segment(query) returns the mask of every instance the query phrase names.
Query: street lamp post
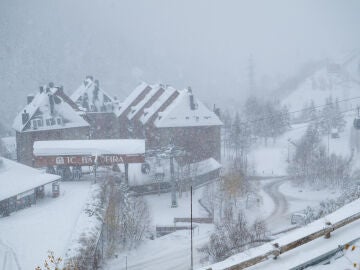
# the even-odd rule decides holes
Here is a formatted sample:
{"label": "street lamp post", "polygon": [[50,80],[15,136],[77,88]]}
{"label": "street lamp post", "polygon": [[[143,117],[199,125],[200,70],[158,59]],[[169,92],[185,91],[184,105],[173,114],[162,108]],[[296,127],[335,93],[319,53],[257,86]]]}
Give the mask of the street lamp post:
{"label": "street lamp post", "polygon": [[172,146],[170,153],[170,165],[171,183],[171,208],[177,208],[178,204],[177,206],[176,191],[175,179],[174,170],[174,160],[173,162],[174,156],[174,149]]}

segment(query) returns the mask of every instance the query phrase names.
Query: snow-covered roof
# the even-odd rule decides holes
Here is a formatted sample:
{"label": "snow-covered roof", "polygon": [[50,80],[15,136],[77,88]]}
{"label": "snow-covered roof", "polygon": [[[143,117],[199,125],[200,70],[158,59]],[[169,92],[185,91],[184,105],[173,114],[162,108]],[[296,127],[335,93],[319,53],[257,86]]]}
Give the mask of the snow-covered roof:
{"label": "snow-covered roof", "polygon": [[[196,99],[190,91],[186,90],[181,90],[176,98],[164,111],[159,113],[154,123],[156,127],[160,128],[163,127],[179,127],[202,126],[218,126],[222,125],[222,123],[216,114],[212,111],[207,108],[203,103]],[[189,97],[193,96],[194,102],[194,108],[192,109],[190,104],[191,102]]]}
{"label": "snow-covered roof", "polygon": [[60,179],[60,176],[45,173],[31,167],[30,167],[4,158],[0,158],[0,201],[25,192],[35,188],[39,186],[47,184],[55,181]]}
{"label": "snow-covered roof", "polygon": [[[44,87],[43,91],[36,94],[31,102],[25,106],[23,110],[19,112],[14,121],[13,126],[15,130],[20,132],[27,131],[33,131],[55,129],[59,129],[75,127],[90,126],[74,109],[67,101],[63,99],[59,93],[59,88],[55,87]],[[59,125],[56,121],[48,126],[46,119],[55,119],[57,117],[61,118]],[[42,125],[36,125],[35,129],[30,122],[35,119],[42,120]],[[50,99],[53,99],[54,112],[51,114],[51,103]],[[25,120],[24,118],[24,114],[26,114]]]}
{"label": "snow-covered roof", "polygon": [[91,112],[112,112],[114,108],[114,99],[102,89],[99,86],[99,81],[95,80],[90,76],[88,76],[75,92],[71,95],[71,99],[78,105],[81,110]]}
{"label": "snow-covered roof", "polygon": [[134,106],[132,106],[130,111],[127,116],[128,120],[132,120],[135,115],[147,104],[153,96],[159,92],[157,91],[161,91],[161,89],[164,89],[159,85],[154,85],[156,86],[151,86],[151,89],[146,95],[139,103]]}
{"label": "snow-covered roof", "polygon": [[140,85],[135,88],[125,100],[124,102],[120,103],[118,108],[115,111],[116,116],[118,117],[124,113],[129,107],[129,106],[133,106],[137,104],[133,104],[134,102],[144,90],[149,89],[149,91],[151,87],[147,84],[143,82]]}
{"label": "snow-covered roof", "polygon": [[145,140],[129,139],[120,139],[112,140],[69,140],[47,141],[38,141],[34,142],[34,156],[72,155],[95,155],[117,154],[121,155],[122,154],[126,155],[145,154]]}
{"label": "snow-covered roof", "polygon": [[[222,165],[213,158],[209,158],[198,162],[192,163],[188,166],[190,166],[189,171],[192,175],[190,176],[200,176],[211,172],[222,168]],[[187,165],[186,165],[182,167],[185,169],[186,169]]]}
{"label": "snow-covered roof", "polygon": [[160,97],[149,107],[144,109],[144,111],[141,117],[140,116],[140,121],[142,124],[146,124],[149,120],[161,107],[177,90],[175,88],[171,87],[167,87]]}

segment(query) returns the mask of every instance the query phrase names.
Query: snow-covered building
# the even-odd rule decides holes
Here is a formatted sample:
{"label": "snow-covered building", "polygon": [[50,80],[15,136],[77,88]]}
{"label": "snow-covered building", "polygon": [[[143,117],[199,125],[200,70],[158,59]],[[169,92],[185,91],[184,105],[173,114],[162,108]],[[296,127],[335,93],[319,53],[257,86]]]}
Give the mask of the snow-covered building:
{"label": "snow-covered building", "polygon": [[17,160],[24,164],[33,166],[33,145],[35,141],[52,140],[85,139],[89,139],[89,123],[81,116],[81,112],[78,107],[64,92],[62,87],[55,87],[53,83],[49,83],[48,85],[40,87],[40,91],[36,94],[27,96],[27,104],[21,112],[16,117],[14,121],[13,126],[16,132]]}
{"label": "snow-covered building", "polygon": [[194,161],[197,161],[213,157],[220,162],[221,140],[221,129],[222,123],[216,113],[208,108],[199,100],[194,96],[190,88],[179,91],[175,99],[163,110],[156,113],[156,117],[146,128],[146,137],[148,141],[148,145],[157,147],[161,146],[165,146],[171,142],[185,149],[192,157]]}
{"label": "snow-covered building", "polygon": [[99,82],[89,75],[76,91],[69,98],[64,92],[62,87],[55,87],[52,83],[44,87],[40,87],[40,91],[35,95],[28,96],[28,103],[25,107],[17,116],[12,127],[16,130],[17,160],[22,163],[33,166],[33,145],[35,141],[58,140],[113,139],[146,139],[146,149],[153,149],[167,146],[172,143],[185,149],[192,162],[213,158],[220,161],[220,131],[222,123],[216,113],[208,108],[194,96],[190,88],[179,91],[172,87],[160,84],[152,85],[141,83],[121,104],[100,88]]}
{"label": "snow-covered building", "polygon": [[131,124],[128,118],[128,116],[130,113],[132,108],[140,103],[149,93],[152,89],[153,88],[149,85],[143,82],[133,90],[130,94],[124,101],[119,104],[118,108],[116,108],[115,114],[118,120],[119,128],[119,132],[120,138],[129,138],[133,137],[132,131],[131,128]]}
{"label": "snow-covered building", "polygon": [[118,122],[114,112],[115,108],[118,108],[118,101],[100,88],[99,80],[94,80],[93,76],[87,76],[83,82],[71,96],[71,100],[75,103],[82,112],[84,117],[90,125],[90,137],[93,139],[110,139],[119,137]]}
{"label": "snow-covered building", "polygon": [[60,176],[45,173],[38,170],[16,162],[4,158],[0,158],[0,216],[4,216],[8,215],[12,212],[16,211],[29,206],[35,203],[37,199],[41,198],[45,195],[44,190],[44,185],[54,184],[53,187],[58,187],[57,181],[60,179]]}
{"label": "snow-covered building", "polygon": [[179,91],[170,86],[158,85],[150,85],[143,83],[136,88],[120,106],[117,115],[121,129],[121,133],[123,137],[146,138],[147,149],[164,147],[172,143],[185,149],[190,155],[193,161],[197,161],[209,158],[214,158],[220,161],[220,154],[221,144],[220,131],[222,124],[217,114],[208,108],[194,96],[190,88]]}

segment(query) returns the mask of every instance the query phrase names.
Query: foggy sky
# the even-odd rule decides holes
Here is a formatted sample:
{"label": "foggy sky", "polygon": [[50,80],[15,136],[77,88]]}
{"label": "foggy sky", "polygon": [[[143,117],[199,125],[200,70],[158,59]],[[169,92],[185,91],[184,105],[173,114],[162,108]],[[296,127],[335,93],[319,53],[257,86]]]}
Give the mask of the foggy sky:
{"label": "foggy sky", "polygon": [[261,1],[221,0],[128,0],[0,0],[0,89],[2,96],[0,114],[9,111],[5,116],[5,121],[11,122],[17,112],[25,105],[26,94],[37,91],[39,85],[52,81],[65,87],[67,93],[72,93],[88,73],[99,79],[102,87],[122,100],[141,80],[151,83],[161,82],[181,88],[191,85],[195,93],[208,104],[217,103],[222,106],[237,107],[248,93],[248,68],[250,54],[253,58],[256,83],[260,92],[274,88],[280,81],[293,74],[306,61],[336,56],[349,50],[360,48],[360,37],[358,28],[360,24],[360,1],[330,0],[315,1],[265,0]]}

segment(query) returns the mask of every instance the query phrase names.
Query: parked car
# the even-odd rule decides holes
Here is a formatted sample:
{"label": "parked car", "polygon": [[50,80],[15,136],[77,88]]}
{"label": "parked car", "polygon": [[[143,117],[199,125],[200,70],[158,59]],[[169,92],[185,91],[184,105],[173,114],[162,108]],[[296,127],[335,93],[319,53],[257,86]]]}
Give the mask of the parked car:
{"label": "parked car", "polygon": [[306,220],[306,214],[305,214],[301,212],[295,212],[297,213],[293,213],[291,217],[291,224],[298,225],[304,225]]}

